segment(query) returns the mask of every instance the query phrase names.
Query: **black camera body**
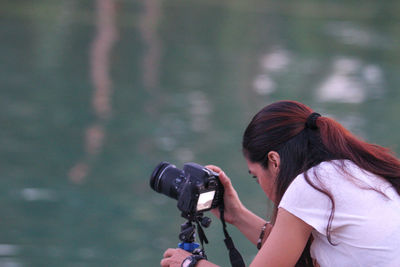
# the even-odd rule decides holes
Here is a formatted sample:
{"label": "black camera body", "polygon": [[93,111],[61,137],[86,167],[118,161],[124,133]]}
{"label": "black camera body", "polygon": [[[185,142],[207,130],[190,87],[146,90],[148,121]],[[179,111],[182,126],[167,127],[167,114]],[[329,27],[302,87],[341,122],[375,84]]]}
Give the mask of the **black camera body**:
{"label": "black camera body", "polygon": [[203,166],[195,163],[185,163],[182,170],[167,162],[162,162],[157,165],[152,174],[150,180],[150,186],[156,191],[178,200],[177,206],[180,211],[182,211],[182,216],[189,219],[203,212],[220,206],[223,202],[223,194],[224,190],[222,185],[219,180],[218,174]]}

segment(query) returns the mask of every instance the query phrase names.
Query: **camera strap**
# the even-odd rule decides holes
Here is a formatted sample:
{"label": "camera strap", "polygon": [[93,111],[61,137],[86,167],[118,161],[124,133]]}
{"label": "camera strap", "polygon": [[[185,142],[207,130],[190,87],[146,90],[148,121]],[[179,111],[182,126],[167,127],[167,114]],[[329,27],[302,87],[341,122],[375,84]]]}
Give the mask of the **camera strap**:
{"label": "camera strap", "polygon": [[204,243],[208,244],[208,240],[198,220],[196,219],[197,228],[200,241],[202,248],[203,250],[204,248]]}
{"label": "camera strap", "polygon": [[220,216],[221,221],[223,226],[223,230],[225,237],[225,238],[224,242],[229,252],[229,256],[232,267],[245,267],[245,264],[243,259],[241,255],[237,249],[235,247],[232,239],[229,235],[226,228],[227,228],[226,223],[224,217],[224,206],[222,201],[222,205],[219,206]]}

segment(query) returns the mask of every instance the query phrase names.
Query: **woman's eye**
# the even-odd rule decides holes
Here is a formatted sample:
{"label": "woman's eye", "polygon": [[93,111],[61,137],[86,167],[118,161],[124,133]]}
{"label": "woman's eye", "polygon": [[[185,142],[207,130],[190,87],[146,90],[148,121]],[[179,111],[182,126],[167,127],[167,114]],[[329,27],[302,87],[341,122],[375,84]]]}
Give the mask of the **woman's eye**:
{"label": "woman's eye", "polygon": [[257,176],[253,175],[250,171],[249,169],[248,173],[253,177],[251,178],[257,179]]}

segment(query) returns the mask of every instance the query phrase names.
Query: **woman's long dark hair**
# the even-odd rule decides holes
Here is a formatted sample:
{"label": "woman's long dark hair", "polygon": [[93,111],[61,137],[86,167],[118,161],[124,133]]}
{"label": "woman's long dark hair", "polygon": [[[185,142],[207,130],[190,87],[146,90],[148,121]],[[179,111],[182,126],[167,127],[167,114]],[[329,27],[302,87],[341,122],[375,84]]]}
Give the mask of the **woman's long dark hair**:
{"label": "woman's long dark hair", "polygon": [[[318,117],[315,121],[315,127],[306,127],[306,123],[313,110],[304,104],[294,101],[280,101],[267,106],[256,114],[246,129],[243,138],[242,146],[245,157],[253,163],[260,163],[264,168],[268,168],[268,152],[273,151],[279,152],[280,160],[280,167],[276,182],[276,198],[275,217],[277,213],[277,208],[288,187],[297,175],[304,173],[306,180],[312,187],[326,195],[331,200],[332,206],[331,214],[327,226],[327,236],[331,245],[331,225],[334,217],[335,205],[334,198],[330,192],[312,183],[308,177],[306,171],[322,162],[337,159],[343,159],[350,160],[363,169],[382,177],[392,184],[400,195],[400,162],[389,149],[376,145],[367,143],[356,137],[336,121],[327,117]],[[309,241],[297,266],[313,266],[309,254]]]}

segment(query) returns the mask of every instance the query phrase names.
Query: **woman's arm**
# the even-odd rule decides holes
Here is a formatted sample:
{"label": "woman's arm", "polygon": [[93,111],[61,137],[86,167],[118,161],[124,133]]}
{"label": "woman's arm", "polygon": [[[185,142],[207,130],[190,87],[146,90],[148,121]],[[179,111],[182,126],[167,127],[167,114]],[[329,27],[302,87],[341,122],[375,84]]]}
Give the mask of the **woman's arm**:
{"label": "woman's arm", "polygon": [[300,257],[309,238],[313,228],[309,225],[297,217],[285,210],[286,209],[279,208],[275,224],[268,238],[251,264],[250,267],[280,266],[281,267],[290,266],[294,266]]}
{"label": "woman's arm", "polygon": [[[244,207],[242,212],[238,215],[233,225],[237,227],[246,238],[251,242],[256,245],[260,236],[261,230],[264,225],[265,225],[266,221],[246,208]],[[263,241],[267,239],[272,229],[272,224],[267,224],[264,236]]]}

